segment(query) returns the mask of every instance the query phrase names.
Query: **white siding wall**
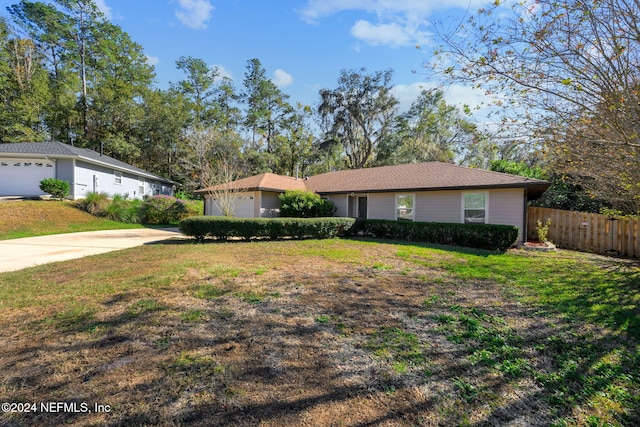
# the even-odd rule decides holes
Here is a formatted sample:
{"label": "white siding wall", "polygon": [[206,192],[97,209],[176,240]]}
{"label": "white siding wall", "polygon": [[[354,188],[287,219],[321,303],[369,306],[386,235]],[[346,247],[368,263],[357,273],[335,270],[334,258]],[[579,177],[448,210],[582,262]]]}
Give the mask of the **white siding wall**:
{"label": "white siding wall", "polygon": [[[56,175],[56,179],[57,179],[69,182],[70,186],[70,198],[74,199],[84,197],[85,191],[79,191],[84,189],[75,185],[75,160],[71,159],[57,159],[55,162]],[[80,192],[81,196],[75,196]]]}
{"label": "white siding wall", "polygon": [[259,203],[254,192],[246,192],[242,193],[239,193],[236,202],[235,216],[239,218],[252,218],[256,217],[256,203]]}
{"label": "white siding wall", "polygon": [[[144,179],[144,192],[140,192],[140,183],[138,176],[122,171],[122,184],[115,184],[114,170],[108,167],[100,166],[74,159],[60,159],[52,160],[32,158],[33,159],[12,159],[11,168],[0,165],[0,178],[5,185],[0,185],[0,193],[7,193],[7,195],[40,195],[44,193],[39,189],[39,181],[46,177],[52,177],[70,183],[70,198],[75,199],[84,198],[90,192],[104,192],[111,196],[118,194],[140,199],[144,196],[151,196],[157,194],[173,195],[173,188],[170,184],[151,179]],[[12,165],[18,162],[22,165],[19,169]],[[9,164],[6,158],[3,162]],[[25,162],[29,166],[24,166]]]}
{"label": "white siding wall", "polygon": [[[348,205],[348,196],[345,194],[339,194],[337,195],[332,195],[326,196],[326,199],[334,203],[336,207],[336,211],[334,216],[339,217],[347,217],[348,215],[347,209]],[[355,214],[351,211],[349,211],[349,216],[355,216]]]}
{"label": "white siding wall", "polygon": [[461,191],[438,191],[436,192],[423,192],[415,193],[416,197],[415,204],[415,220],[422,222],[461,222]]}
{"label": "white siding wall", "polygon": [[[462,197],[463,191],[434,191],[410,193],[415,195],[415,220],[422,222],[443,222],[462,223]],[[524,189],[495,189],[493,190],[477,190],[488,194],[488,222],[492,224],[501,224],[517,226],[522,232],[524,216]],[[278,193],[270,192],[255,193],[251,192],[242,194],[238,216],[248,216],[252,206],[249,197],[253,195],[254,217],[265,216],[265,212],[280,208]],[[396,201],[396,195],[401,193],[369,193],[368,198],[368,219],[384,219],[391,220],[395,219]],[[336,216],[355,216],[357,212],[357,197],[350,198],[345,194],[327,196],[337,207]],[[206,215],[221,215],[211,198],[208,194],[205,198]],[[347,213],[347,205],[350,199],[351,205]],[[522,240],[521,231],[518,240]]]}
{"label": "white siding wall", "polygon": [[[250,218],[257,217],[257,212],[259,212],[259,208],[257,208],[260,198],[255,192],[243,192],[237,194],[236,207],[236,212],[235,216],[241,218]],[[222,216],[222,213],[216,204],[213,197],[207,193],[204,200],[205,206],[205,215],[212,216]]]}
{"label": "white siding wall", "polygon": [[214,202],[213,198],[209,195],[205,195],[204,202],[205,211],[205,215],[214,216],[222,216],[222,213]]}
{"label": "white siding wall", "polygon": [[518,227],[520,231],[519,233],[518,240],[521,244],[522,240],[522,231],[524,227],[524,189],[497,189],[489,191],[489,223],[494,224],[499,224],[512,225]]}
{"label": "white siding wall", "polygon": [[396,197],[396,193],[370,193],[368,200],[368,219],[379,219],[394,220],[396,208],[395,203]]}
{"label": "white siding wall", "polygon": [[[368,219],[384,219],[391,220],[395,219],[396,199],[396,194],[415,194],[415,220],[422,222],[443,222],[462,223],[462,197],[463,191],[456,190],[454,191],[445,191],[397,193],[369,193],[368,198]],[[493,189],[491,190],[477,190],[488,194],[488,223],[511,225],[518,227],[520,231],[518,239],[521,243],[524,217],[524,189]],[[353,197],[349,212],[350,216],[355,216],[357,212],[357,197]],[[346,199],[343,195],[332,195],[329,200],[336,201]],[[346,211],[338,209],[337,216],[345,215]]]}
{"label": "white siding wall", "polygon": [[158,194],[172,195],[172,189],[168,184],[144,177],[140,177],[127,172],[121,172],[121,182],[116,184],[116,176],[113,169],[76,160],[75,163],[75,182],[72,183],[74,190],[73,198],[84,198],[87,192],[106,192],[109,196],[120,195],[140,199]]}
{"label": "white siding wall", "polygon": [[[470,191],[439,191],[416,193],[416,221],[433,222],[462,222],[462,194]],[[493,189],[491,190],[478,190],[478,192],[484,192],[488,194],[487,207],[489,215],[487,223],[496,224],[512,225],[517,227],[521,230],[517,241],[521,242],[524,217],[524,189]]]}
{"label": "white siding wall", "polygon": [[81,190],[85,188],[87,192],[102,192],[106,193],[110,196],[119,195],[140,199],[147,195],[149,196],[153,195],[150,183],[145,180],[144,185],[144,191],[140,192],[140,183],[138,177],[122,172],[121,179],[121,183],[116,183],[116,178],[113,169],[87,163],[80,161],[76,161],[75,178],[76,198],[82,198],[86,194],[81,194]]}

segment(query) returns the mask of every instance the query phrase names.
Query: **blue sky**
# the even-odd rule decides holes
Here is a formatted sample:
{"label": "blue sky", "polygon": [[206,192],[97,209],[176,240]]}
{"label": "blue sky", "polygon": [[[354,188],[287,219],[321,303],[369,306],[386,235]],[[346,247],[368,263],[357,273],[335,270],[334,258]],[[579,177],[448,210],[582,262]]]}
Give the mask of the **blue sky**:
{"label": "blue sky", "polygon": [[[165,88],[184,77],[175,67],[175,61],[181,56],[190,56],[202,59],[211,65],[220,67],[221,72],[234,79],[237,88],[241,88],[247,61],[258,57],[270,78],[291,97],[290,101],[313,105],[318,102],[320,88],[334,88],[341,69],[358,69],[363,67],[370,71],[393,68],[396,94],[406,109],[422,87],[430,87],[424,68],[432,44],[430,24],[458,19],[468,9],[474,11],[486,1],[480,0],[95,0],[99,7],[109,19],[131,35],[132,39],[142,45],[149,60],[156,68],[158,87]],[[464,88],[451,87],[446,96],[450,103],[479,103],[479,96]],[[1,0],[0,4],[9,5],[19,0]]]}

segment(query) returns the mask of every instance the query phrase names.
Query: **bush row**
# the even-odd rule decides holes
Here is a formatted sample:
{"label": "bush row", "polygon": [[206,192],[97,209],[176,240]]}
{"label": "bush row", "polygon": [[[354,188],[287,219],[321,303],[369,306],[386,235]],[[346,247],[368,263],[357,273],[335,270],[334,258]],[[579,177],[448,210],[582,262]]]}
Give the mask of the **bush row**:
{"label": "bush row", "polygon": [[380,238],[389,238],[440,244],[452,245],[491,250],[505,251],[517,242],[518,232],[518,227],[505,225],[481,224],[439,223],[392,221],[391,220],[360,220],[353,228],[353,232]]}
{"label": "bush row", "polygon": [[206,237],[221,239],[226,239],[232,237],[236,237],[248,240],[254,238],[264,238],[275,239],[287,237],[298,238],[329,238],[346,235],[355,222],[355,219],[334,217],[326,218],[243,218],[208,216],[194,216],[182,220],[179,224],[180,231],[187,236],[191,236],[202,242]]}
{"label": "bush row", "polygon": [[336,211],[336,207],[331,201],[323,199],[316,193],[300,190],[291,190],[278,195],[281,203],[280,216],[285,217],[311,218],[316,217],[332,217]]}
{"label": "bush row", "polygon": [[176,224],[181,220],[189,216],[201,215],[203,207],[202,202],[196,201],[186,201],[168,196],[160,195],[146,198],[145,200],[129,199],[119,195],[109,198],[106,193],[88,193],[86,198],[78,201],[78,207],[94,215],[104,217],[113,220],[128,223],[165,224]]}
{"label": "bush row", "polygon": [[162,195],[150,197],[145,199],[142,205],[142,212],[144,223],[153,224],[178,224],[181,220],[190,216],[199,215],[203,213],[203,203],[200,201],[187,201],[173,197]]}

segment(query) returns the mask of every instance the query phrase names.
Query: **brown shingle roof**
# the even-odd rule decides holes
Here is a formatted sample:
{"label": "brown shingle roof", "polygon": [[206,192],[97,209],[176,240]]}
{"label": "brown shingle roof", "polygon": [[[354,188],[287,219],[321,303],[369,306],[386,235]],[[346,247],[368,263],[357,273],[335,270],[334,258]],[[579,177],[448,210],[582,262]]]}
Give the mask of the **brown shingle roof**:
{"label": "brown shingle roof", "polygon": [[[231,183],[231,188],[249,191],[261,190],[281,192],[288,190],[309,190],[320,194],[362,192],[430,191],[439,190],[494,188],[528,188],[531,196],[538,196],[550,186],[546,181],[479,169],[470,168],[442,162],[421,163],[329,172],[304,179],[299,179],[267,173],[242,179]],[[221,186],[205,188],[197,192],[205,193]]]}
{"label": "brown shingle roof", "polygon": [[234,181],[228,185],[224,184],[216,186],[208,187],[204,189],[198,190],[195,192],[204,193],[220,189],[227,188],[246,191],[258,191],[256,190],[282,192],[289,190],[306,190],[304,180],[269,173],[265,173]]}
{"label": "brown shingle roof", "polygon": [[318,193],[371,192],[416,190],[443,190],[448,189],[499,188],[528,187],[543,191],[549,186],[546,181],[461,166],[439,162],[421,163],[332,172],[310,177],[306,184],[307,188]]}

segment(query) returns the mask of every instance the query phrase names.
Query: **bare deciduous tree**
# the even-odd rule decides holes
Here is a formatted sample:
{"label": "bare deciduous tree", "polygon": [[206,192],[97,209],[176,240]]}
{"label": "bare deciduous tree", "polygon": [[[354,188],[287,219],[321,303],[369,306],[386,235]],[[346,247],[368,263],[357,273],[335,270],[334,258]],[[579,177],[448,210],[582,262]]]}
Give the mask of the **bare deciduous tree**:
{"label": "bare deciduous tree", "polygon": [[215,166],[210,163],[206,174],[206,180],[208,181],[207,192],[213,202],[223,216],[232,217],[236,216],[237,207],[240,200],[243,189],[233,185],[233,182],[237,180],[238,174],[233,165],[226,161],[216,162]]}
{"label": "bare deciduous tree", "polygon": [[463,23],[450,30],[442,30],[440,34],[444,41],[434,62],[435,69],[447,75],[447,81],[472,84],[496,96],[497,104],[502,104],[504,128],[516,128],[527,140],[547,144],[557,167],[574,166],[568,171],[581,180],[580,184],[596,183],[614,194],[628,193],[624,196],[629,200],[640,198],[640,188],[631,186],[628,176],[637,176],[640,166],[631,164],[625,167],[639,169],[630,174],[619,169],[640,144],[640,3],[635,0],[537,0],[521,2],[496,2],[491,6],[480,10]]}
{"label": "bare deciduous tree", "polygon": [[233,132],[222,131],[208,127],[198,126],[186,132],[184,146],[179,154],[180,158],[179,164],[185,180],[185,186],[188,191],[205,188],[213,182],[218,182],[216,176],[218,163],[232,163],[237,158],[241,141],[237,134]]}

